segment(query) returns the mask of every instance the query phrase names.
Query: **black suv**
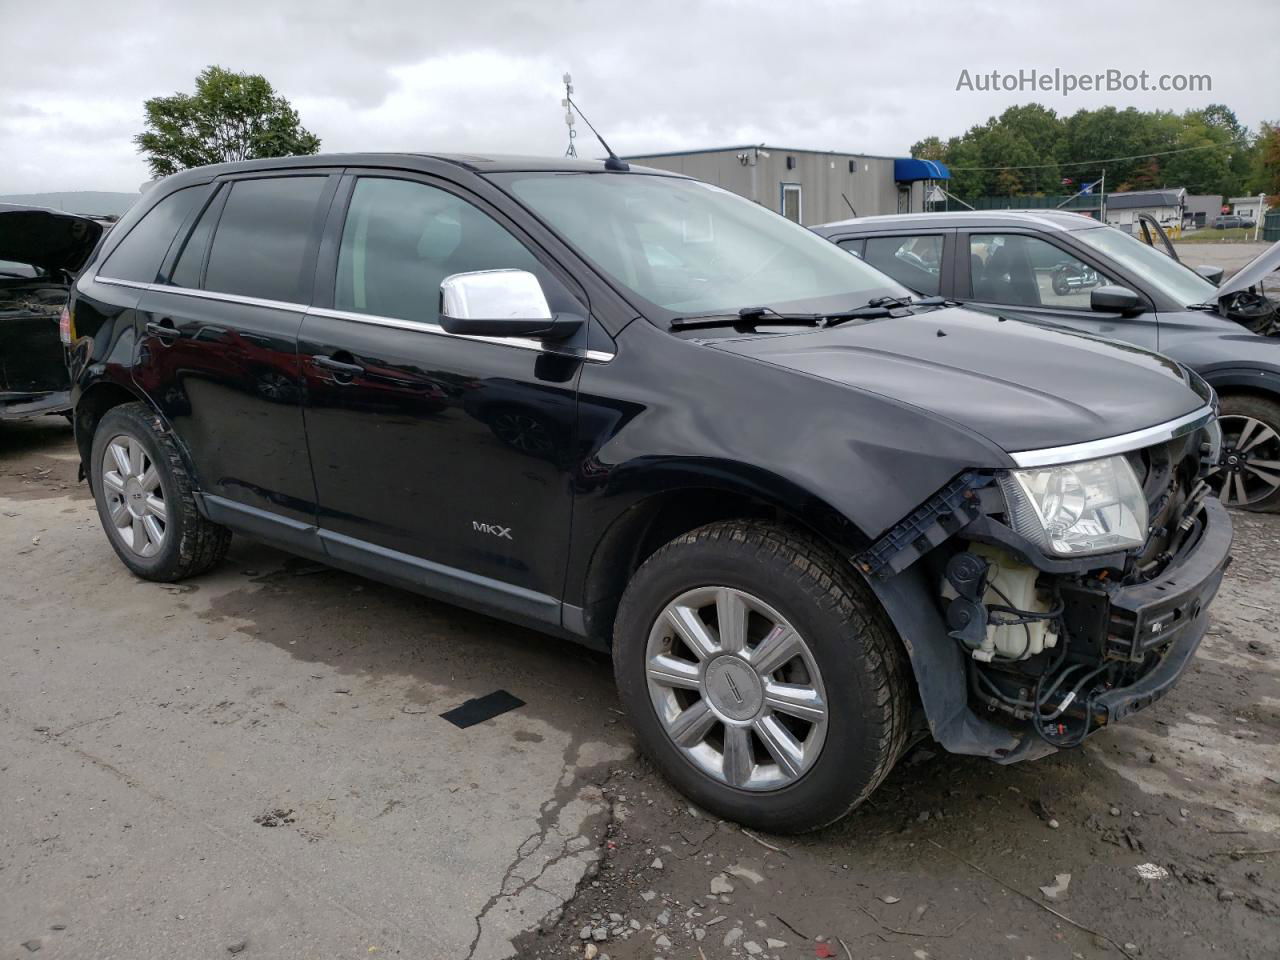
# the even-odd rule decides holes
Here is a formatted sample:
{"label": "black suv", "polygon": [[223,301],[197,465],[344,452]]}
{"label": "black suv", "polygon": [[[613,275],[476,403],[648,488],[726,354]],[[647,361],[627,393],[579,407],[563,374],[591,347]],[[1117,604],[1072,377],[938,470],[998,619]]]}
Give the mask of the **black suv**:
{"label": "black suv", "polygon": [[948,750],[1011,762],[1068,746],[1163,695],[1194,656],[1229,554],[1231,523],[1202,478],[1218,447],[1214,394],[1196,374],[1156,355],[916,299],[892,279],[783,218],[715,187],[661,172],[569,160],[402,155],[347,155],[250,162],[185,171],[154,186],[109,236],[75,286],[69,329],[77,442],[110,544],[137,576],[166,582],[204,571],[224,556],[232,532],[612,652],[622,700],[643,746],[683,792],[718,814],[774,831],[801,830],[834,821],[868,796],[913,739],[931,735]]}

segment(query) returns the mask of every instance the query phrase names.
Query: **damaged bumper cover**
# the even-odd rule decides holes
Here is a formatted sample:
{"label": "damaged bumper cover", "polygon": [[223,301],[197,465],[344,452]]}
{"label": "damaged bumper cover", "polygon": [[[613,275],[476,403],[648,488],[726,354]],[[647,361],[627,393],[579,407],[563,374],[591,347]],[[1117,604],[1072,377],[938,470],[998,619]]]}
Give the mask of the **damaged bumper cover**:
{"label": "damaged bumper cover", "polygon": [[1127,647],[1134,656],[1160,650],[1159,661],[1132,684],[1100,694],[1093,705],[1105,713],[1102,723],[1116,722],[1160,699],[1174,684],[1192,660],[1207,627],[1208,607],[1218,590],[1229,562],[1233,533],[1227,510],[1214,498],[1204,502],[1204,528],[1194,549],[1179,563],[1151,581],[1115,589],[1109,596],[1110,609],[1106,630],[1111,647]]}
{"label": "damaged bumper cover", "polygon": [[929,560],[947,551],[939,545],[960,541],[993,544],[1039,571],[1040,579],[1062,593],[1064,616],[1078,654],[1083,648],[1096,664],[1108,666],[1120,680],[1071,710],[1091,731],[1123,719],[1155,702],[1171,689],[1190,664],[1208,625],[1208,606],[1217,593],[1230,558],[1232,530],[1228,513],[1216,499],[1205,499],[1194,516],[1196,529],[1185,548],[1154,577],[1139,583],[1111,582],[1098,571],[1125,569],[1125,554],[1064,558],[1050,557],[994,517],[997,492],[981,474],[969,473],[956,479],[854,561],[885,607],[908,648],[931,734],[949,752],[986,756],[1004,764],[1054,753],[1056,747],[1036,733],[1030,722],[1012,723],[972,704],[965,678],[972,666],[965,650],[951,637],[938,596],[939,566]]}

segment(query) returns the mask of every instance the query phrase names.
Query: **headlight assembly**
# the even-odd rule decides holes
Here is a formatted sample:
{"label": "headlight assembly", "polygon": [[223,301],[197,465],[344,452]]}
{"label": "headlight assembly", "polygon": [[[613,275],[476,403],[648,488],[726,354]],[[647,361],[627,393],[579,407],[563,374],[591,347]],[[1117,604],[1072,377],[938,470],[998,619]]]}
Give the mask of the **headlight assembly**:
{"label": "headlight assembly", "polygon": [[999,477],[1008,509],[1011,525],[1020,535],[1038,544],[1048,553],[1061,556],[1089,555],[1140,547],[1147,540],[1148,510],[1141,485],[1125,457],[1119,455],[1088,461],[1007,471]]}

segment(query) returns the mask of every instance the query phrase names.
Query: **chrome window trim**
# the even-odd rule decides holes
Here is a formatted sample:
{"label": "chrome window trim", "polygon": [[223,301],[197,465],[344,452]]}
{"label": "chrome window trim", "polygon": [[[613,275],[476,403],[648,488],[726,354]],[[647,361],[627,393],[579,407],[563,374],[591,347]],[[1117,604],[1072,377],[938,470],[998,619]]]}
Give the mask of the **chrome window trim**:
{"label": "chrome window trim", "polygon": [[376,325],[436,336],[508,346],[545,353],[582,359],[592,362],[604,363],[613,360],[615,353],[596,350],[584,350],[554,346],[532,338],[494,337],[451,333],[438,324],[412,321],[371,314],[325,308],[310,308],[308,312],[312,315],[329,318]]}
{"label": "chrome window trim", "polygon": [[164,284],[150,283],[142,283],[99,276],[94,277],[94,281],[107,284],[126,286],[149,291],[170,293],[178,295],[273,309],[280,309],[298,311],[305,311],[310,308],[305,304],[252,297],[214,291],[201,290]]}
{"label": "chrome window trim", "polygon": [[1213,421],[1216,415],[1211,405],[1206,405],[1177,419],[1125,434],[1065,446],[1010,452],[1010,456],[1019,468],[1028,468],[1073,463],[1125,453],[1175,439],[1200,429]]}
{"label": "chrome window trim", "polygon": [[606,363],[614,359],[614,352],[556,347],[535,339],[492,337],[450,333],[438,324],[416,322],[370,314],[324,308],[313,308],[306,305],[154,283],[146,283],[95,276],[94,282],[245,305],[302,312],[323,317],[365,323],[432,335],[495,344],[585,360],[596,363]]}
{"label": "chrome window trim", "polygon": [[99,283],[108,285],[119,286],[144,290],[148,290],[154,285],[147,283],[120,279],[108,278],[100,276],[94,276],[93,281]]}

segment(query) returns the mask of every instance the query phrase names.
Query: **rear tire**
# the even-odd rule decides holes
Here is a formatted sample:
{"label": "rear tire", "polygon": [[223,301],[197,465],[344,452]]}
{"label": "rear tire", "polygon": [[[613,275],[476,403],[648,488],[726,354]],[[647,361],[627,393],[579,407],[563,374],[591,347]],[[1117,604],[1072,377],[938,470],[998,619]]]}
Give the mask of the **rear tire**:
{"label": "rear tire", "polygon": [[229,548],[231,531],[202,517],[196,505],[193,484],[173,438],[158,415],[144,403],[132,402],[109,409],[95,429],[89,467],[90,482],[105,533],[120,559],[137,577],[158,582],[172,582],[203,572],[221,561]]}
{"label": "rear tire", "polygon": [[[1220,422],[1223,430],[1223,463],[1220,474],[1219,495],[1226,505],[1261,512],[1280,512],[1280,402],[1256,395],[1236,394],[1222,397]],[[1243,433],[1244,444],[1239,443]]]}
{"label": "rear tire", "polygon": [[[707,525],[673,540],[645,561],[626,589],[617,615],[613,653],[616,679],[623,704],[644,750],[679,791],[714,814],[773,833],[801,833],[827,825],[849,813],[879,785],[901,754],[907,737],[911,690],[905,652],[869,588],[835,551],[793,529],[773,523],[730,521]],[[788,641],[795,654],[773,653],[788,629],[800,642]],[[736,634],[746,641],[725,643]]]}

